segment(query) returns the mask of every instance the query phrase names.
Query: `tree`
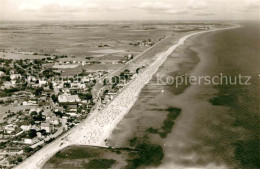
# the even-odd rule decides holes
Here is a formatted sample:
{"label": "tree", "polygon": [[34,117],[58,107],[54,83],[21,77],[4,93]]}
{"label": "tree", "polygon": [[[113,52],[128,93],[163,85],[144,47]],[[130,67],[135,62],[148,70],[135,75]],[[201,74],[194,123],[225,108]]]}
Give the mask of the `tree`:
{"label": "tree", "polygon": [[105,90],[104,93],[104,95],[108,94],[109,90]]}
{"label": "tree", "polygon": [[42,113],[37,114],[39,115],[33,116],[33,119],[36,121],[44,121],[45,119],[42,114]]}
{"label": "tree", "polygon": [[58,102],[58,97],[57,96],[53,94],[51,97],[54,103],[55,101],[55,103]]}
{"label": "tree", "polygon": [[32,149],[34,148],[29,147],[25,147],[24,150],[27,154],[28,153],[34,150]]}
{"label": "tree", "polygon": [[36,96],[40,96],[44,90],[43,87],[38,87],[40,88],[36,88],[34,93]]}
{"label": "tree", "polygon": [[125,76],[124,72],[121,72],[120,74],[120,78],[121,77]]}
{"label": "tree", "polygon": [[51,81],[49,84],[49,89],[53,90],[53,83]]}
{"label": "tree", "polygon": [[136,71],[137,75],[139,72],[140,68],[137,68]]}
{"label": "tree", "polygon": [[27,81],[26,83],[25,81],[22,85],[22,87],[26,88],[28,85]]}
{"label": "tree", "polygon": [[112,83],[115,84],[115,85],[119,83],[119,77],[118,76],[114,76],[113,78],[112,76]]}
{"label": "tree", "polygon": [[34,111],[29,114],[32,116],[36,116],[38,113],[35,111]]}
{"label": "tree", "polygon": [[34,119],[33,118],[29,118],[31,119],[28,119],[28,123],[32,125],[36,124],[35,123]]}
{"label": "tree", "polygon": [[54,113],[55,115],[60,117],[61,119],[63,115],[64,114],[60,111],[55,112],[54,110]]}
{"label": "tree", "polygon": [[64,83],[64,87],[69,88],[71,87],[71,84],[69,83]]}
{"label": "tree", "polygon": [[37,136],[37,134],[36,130],[32,129],[28,131],[28,134],[29,138],[33,138]]}
{"label": "tree", "polygon": [[105,87],[107,85],[108,81],[107,79],[104,79],[103,84]]}
{"label": "tree", "polygon": [[79,93],[79,97],[84,100],[91,100],[93,98],[91,93],[85,93],[87,94],[83,93]]}
{"label": "tree", "polygon": [[19,162],[19,163],[23,161],[22,157],[18,156],[20,157],[17,157],[17,162]]}
{"label": "tree", "polygon": [[72,83],[74,80],[71,76],[69,79]]}

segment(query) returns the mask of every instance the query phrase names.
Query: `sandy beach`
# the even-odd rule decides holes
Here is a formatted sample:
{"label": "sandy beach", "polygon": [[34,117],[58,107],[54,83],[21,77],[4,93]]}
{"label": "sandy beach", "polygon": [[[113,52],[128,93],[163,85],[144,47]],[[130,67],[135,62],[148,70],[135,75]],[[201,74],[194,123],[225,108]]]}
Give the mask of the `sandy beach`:
{"label": "sandy beach", "polygon": [[92,113],[90,117],[86,119],[79,125],[72,129],[62,136],[46,146],[27,159],[15,168],[24,169],[34,169],[41,168],[48,159],[52,157],[55,153],[64,148],[70,145],[83,145],[100,146],[107,147],[105,140],[109,137],[111,133],[117,125],[124,117],[128,113],[135,103],[143,87],[149,82],[152,77],[157,71],[160,66],[164,63],[167,58],[176,48],[184,43],[186,39],[194,35],[200,34],[205,32],[221,30],[226,29],[232,29],[230,28],[221,28],[223,29],[218,29],[193,33],[183,37],[174,45],[164,52],[157,54],[154,61],[141,73],[134,77],[134,78],[116,98],[106,107],[100,111],[96,110]]}

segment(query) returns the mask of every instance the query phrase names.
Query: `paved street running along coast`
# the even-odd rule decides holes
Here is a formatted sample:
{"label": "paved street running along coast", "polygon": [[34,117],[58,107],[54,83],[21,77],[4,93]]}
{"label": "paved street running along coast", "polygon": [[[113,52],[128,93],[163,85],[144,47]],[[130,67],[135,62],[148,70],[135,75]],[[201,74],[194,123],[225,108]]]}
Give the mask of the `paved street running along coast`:
{"label": "paved street running along coast", "polygon": [[161,53],[157,54],[154,61],[141,73],[135,76],[134,78],[116,98],[108,105],[104,109],[100,111],[96,109],[88,118],[84,120],[77,126],[73,128],[65,134],[57,139],[51,143],[47,145],[16,167],[18,169],[37,169],[42,167],[46,161],[52,157],[55,153],[64,148],[71,145],[82,145],[99,146],[106,147],[105,141],[110,135],[113,130],[117,125],[124,117],[130,110],[135,103],[142,89],[150,80],[167,58],[177,47],[183,44],[186,39],[193,35],[205,32],[227,29],[231,28],[222,28],[220,29],[210,30],[206,31],[196,32],[181,38],[178,43],[169,48],[168,50]]}

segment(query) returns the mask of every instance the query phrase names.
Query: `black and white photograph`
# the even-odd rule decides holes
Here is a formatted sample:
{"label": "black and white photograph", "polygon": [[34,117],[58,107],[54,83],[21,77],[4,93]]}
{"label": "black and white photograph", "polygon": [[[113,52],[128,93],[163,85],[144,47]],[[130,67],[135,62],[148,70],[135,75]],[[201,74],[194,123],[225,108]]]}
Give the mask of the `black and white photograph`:
{"label": "black and white photograph", "polygon": [[260,0],[0,0],[0,169],[6,169],[260,169]]}

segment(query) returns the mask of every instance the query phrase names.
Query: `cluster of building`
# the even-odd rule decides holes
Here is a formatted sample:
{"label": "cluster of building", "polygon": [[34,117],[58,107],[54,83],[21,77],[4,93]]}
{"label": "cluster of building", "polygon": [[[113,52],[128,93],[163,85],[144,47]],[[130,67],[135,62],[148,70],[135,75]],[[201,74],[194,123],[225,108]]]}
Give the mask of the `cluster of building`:
{"label": "cluster of building", "polygon": [[134,43],[129,43],[129,45],[138,46],[143,47],[147,47],[152,46],[156,43],[154,42],[150,39],[147,40],[145,40]]}
{"label": "cluster of building", "polygon": [[[6,162],[8,158],[12,159],[8,166],[15,162],[12,157],[19,155],[23,159],[28,156],[28,152],[24,150],[29,147],[32,151],[54,139],[70,128],[76,125],[84,118],[85,119],[95,104],[91,92],[92,87],[95,85],[96,81],[108,73],[104,71],[89,72],[83,71],[75,76],[61,76],[59,72],[51,68],[49,69],[43,69],[42,65],[50,63],[53,59],[36,60],[25,60],[21,61],[0,59],[0,103],[2,107],[7,107],[8,111],[0,113],[5,113],[5,116],[2,120],[0,126],[0,164],[1,160]],[[3,155],[1,159],[1,154]]]}
{"label": "cluster of building", "polygon": [[55,63],[57,66],[57,64],[60,65],[70,65],[68,64],[80,65],[85,66],[83,65],[94,63],[90,61],[86,61],[82,60],[84,61],[76,60],[72,60],[74,61],[60,61]]}
{"label": "cluster of building", "polygon": [[[104,86],[103,92],[99,95],[100,99],[93,98],[91,93],[93,88],[97,81],[102,79],[109,72],[103,71],[87,72],[86,69],[74,76],[61,76],[62,71],[45,65],[75,64],[84,65],[88,63],[84,61],[68,61],[62,62],[57,60],[57,58],[63,58],[66,56],[57,56],[53,58],[50,57],[42,59],[28,60],[30,59],[20,60],[16,60],[0,59],[0,106],[9,109],[3,109],[1,113],[5,113],[4,117],[0,122],[0,165],[9,167],[17,164],[41,147],[53,140],[72,127],[79,124],[81,120],[87,117],[88,113],[92,110],[95,105],[96,101],[100,101],[99,109],[101,109],[111,102],[120,91],[132,78],[134,74],[127,69],[118,76],[113,77],[112,81],[108,81]],[[134,57],[131,53],[122,59],[120,63],[124,64]]]}
{"label": "cluster of building", "polygon": [[131,70],[126,70],[122,72],[121,72],[119,76],[117,76],[111,77],[113,78],[109,80],[105,79],[104,82],[104,90],[101,97],[101,104],[100,108],[102,108],[104,107],[115,98],[115,97],[121,90],[124,86],[128,84],[129,81],[131,81],[134,75],[135,74],[129,71]]}
{"label": "cluster of building", "polygon": [[132,54],[127,54],[129,55],[125,56],[124,57],[122,60],[118,61],[118,63],[124,64],[129,61],[133,59],[134,57],[134,55]]}

